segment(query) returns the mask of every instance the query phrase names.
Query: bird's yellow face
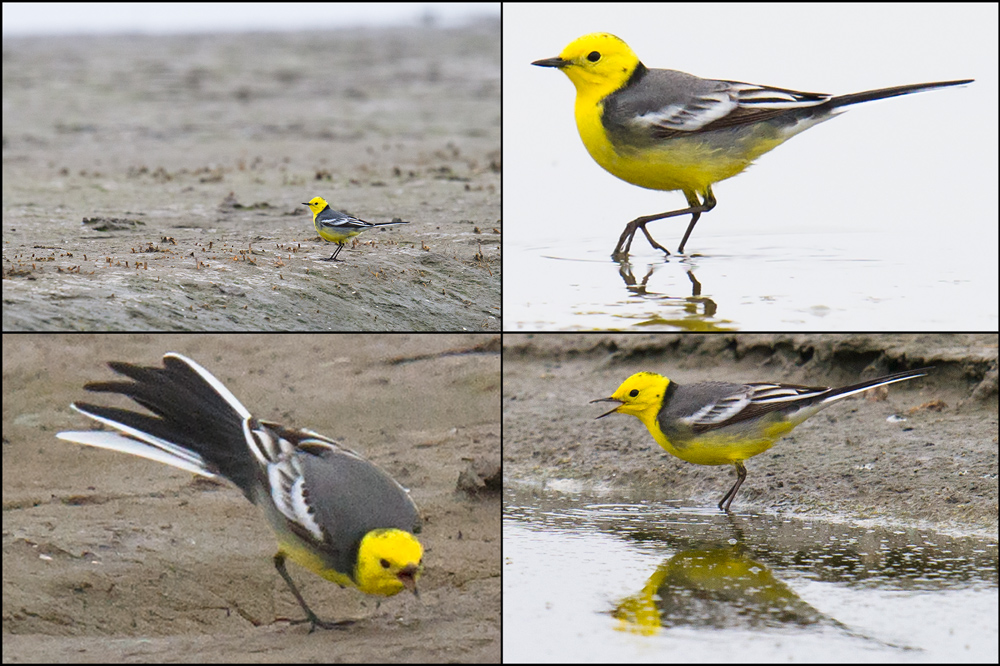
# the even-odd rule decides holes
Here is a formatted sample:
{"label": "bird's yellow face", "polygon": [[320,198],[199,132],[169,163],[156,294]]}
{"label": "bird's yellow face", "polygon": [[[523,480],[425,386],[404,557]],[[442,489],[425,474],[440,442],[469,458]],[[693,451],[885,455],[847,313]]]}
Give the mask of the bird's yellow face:
{"label": "bird's yellow face", "polygon": [[593,402],[620,402],[619,406],[596,418],[602,418],[613,413],[629,414],[638,417],[643,423],[654,422],[661,407],[666,389],[670,381],[665,377],[656,373],[640,372],[631,376],[623,382],[611,397],[592,401]]}
{"label": "bird's yellow face", "polygon": [[559,68],[569,77],[580,93],[596,94],[602,97],[616,90],[625,84],[639,63],[639,59],[628,45],[618,37],[607,33],[593,33],[579,38],[567,45],[557,58],[538,61],[532,64]]}
{"label": "bird's yellow face", "polygon": [[304,202],[303,205],[307,205],[313,213],[314,215],[324,209],[328,205],[326,200],[320,197],[315,197],[308,202]]}
{"label": "bird's yellow face", "polygon": [[410,533],[399,529],[378,529],[370,532],[361,540],[355,572],[355,578],[358,589],[369,594],[388,596],[395,595],[405,588],[417,593],[416,583],[422,572],[422,562],[423,548],[419,541]]}

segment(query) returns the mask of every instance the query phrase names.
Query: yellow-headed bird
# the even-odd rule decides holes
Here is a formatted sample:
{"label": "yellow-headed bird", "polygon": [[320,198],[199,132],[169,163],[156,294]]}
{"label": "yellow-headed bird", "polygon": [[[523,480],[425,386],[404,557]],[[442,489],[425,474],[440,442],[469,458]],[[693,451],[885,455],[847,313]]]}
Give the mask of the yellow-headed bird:
{"label": "yellow-headed bird", "polygon": [[612,255],[618,259],[627,257],[635,232],[641,230],[653,247],[671,254],[652,238],[645,225],[651,221],[690,214],[692,218],[677,251],[681,254],[701,214],[717,205],[711,185],[741,173],[756,159],[801,132],[840,113],[839,107],[928,90],[970,83],[972,79],[898,86],[839,96],[803,92],[733,81],[705,79],[679,71],[647,68],[625,42],[612,34],[598,33],[582,36],[568,45],[558,57],[534,61],[532,65],[559,68],[576,86],[575,118],[579,132],[587,151],[599,165],[622,180],[648,189],[684,192],[689,208],[640,217],[628,223]]}
{"label": "yellow-headed bird", "polygon": [[263,511],[280,544],[273,563],[301,607],[312,630],[345,624],[320,620],[307,605],[285,568],[286,558],[343,587],[350,586],[372,595],[391,596],[407,588],[414,592],[422,570],[423,547],[414,535],[420,531],[421,518],[407,491],[382,470],[357,453],[311,430],[292,428],[254,417],[217,378],[193,361],[175,352],[164,355],[162,369],[111,361],[110,368],[132,381],[105,381],[85,384],[86,391],[127,395],[153,415],[79,402],[72,403],[73,409],[116,431],[82,431],[57,433],[58,439],[129,453],[210,478],[226,477]]}
{"label": "yellow-headed bird", "polygon": [[747,474],[744,461],[765,451],[795,427],[834,402],[855,394],[890,384],[925,376],[933,368],[923,368],[889,375],[839,388],[802,386],[776,383],[754,383],[704,382],[688,385],[680,385],[659,374],[647,372],[636,373],[625,380],[609,398],[598,399],[591,402],[618,402],[618,406],[597,418],[619,413],[635,415],[646,427],[657,443],[668,452],[685,461],[702,465],[734,465],[738,479],[717,505],[726,513]]}
{"label": "yellow-headed bird", "polygon": [[363,232],[377,227],[409,223],[401,220],[381,223],[371,223],[335,210],[331,208],[326,200],[320,197],[315,197],[309,201],[302,204],[308,206],[313,214],[314,225],[320,237],[330,242],[338,243],[338,249],[325,261],[336,261],[336,258],[345,245],[347,240]]}

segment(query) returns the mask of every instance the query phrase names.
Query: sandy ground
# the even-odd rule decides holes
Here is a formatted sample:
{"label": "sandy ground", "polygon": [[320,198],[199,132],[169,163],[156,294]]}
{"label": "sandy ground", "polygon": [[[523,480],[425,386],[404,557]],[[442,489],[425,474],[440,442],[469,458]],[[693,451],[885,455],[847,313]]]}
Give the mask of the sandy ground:
{"label": "sandy ground", "polygon": [[[413,330],[500,330],[500,120],[499,21],[490,21],[459,29],[360,29],[331,32],[144,37],[3,38],[3,330]],[[322,262],[337,247],[317,237],[305,201],[322,195],[335,208],[375,223],[400,219],[410,223],[365,232],[340,254],[344,262]],[[115,231],[83,219],[114,220]]]}
{"label": "sandy ground", "polygon": [[[471,459],[500,457],[500,341],[491,335],[8,335],[3,336],[3,662],[132,661],[367,661],[500,661],[500,496],[473,497],[456,491],[456,481]],[[103,363],[113,359],[157,365],[166,351],[182,352],[206,366],[260,417],[306,427],[336,438],[373,460],[409,488],[424,517],[425,570],[419,599],[406,593],[380,601],[330,583],[292,564],[289,571],[320,618],[358,620],[348,628],[309,634],[306,626],[288,624],[302,613],[272,566],[275,542],[264,520],[238,490],[152,462],[55,440],[58,430],[90,428],[90,422],[68,410],[70,401],[86,397],[82,384],[115,376]]]}
{"label": "sandy ground", "polygon": [[[747,462],[748,476],[732,508],[747,511],[825,514],[847,519],[878,518],[997,533],[997,335],[932,335],[506,335],[504,341],[504,483],[537,483],[569,479],[585,487],[652,498],[694,500],[714,507],[734,479],[732,468],[699,466],[681,461],[662,450],[635,417],[615,415],[594,421],[612,406],[588,402],[611,395],[624,379],[640,370],[659,372],[681,384],[707,380],[774,381],[810,385],[843,385],[899,370],[935,365],[931,376],[887,387],[888,392],[843,400],[805,422],[769,450]],[[894,414],[907,419],[906,424],[886,420]]]}

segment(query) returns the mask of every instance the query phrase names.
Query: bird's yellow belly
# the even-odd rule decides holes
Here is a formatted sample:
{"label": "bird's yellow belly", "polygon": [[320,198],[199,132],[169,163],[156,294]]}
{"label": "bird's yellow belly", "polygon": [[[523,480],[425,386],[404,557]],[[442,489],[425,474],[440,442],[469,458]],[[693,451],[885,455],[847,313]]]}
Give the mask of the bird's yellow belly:
{"label": "bird's yellow belly", "polygon": [[722,465],[743,461],[760,454],[772,447],[775,442],[794,428],[796,424],[786,421],[780,421],[761,428],[759,432],[749,433],[736,427],[729,431],[725,428],[684,441],[676,438],[672,440],[667,437],[657,425],[647,427],[659,445],[673,455],[691,463],[703,465]]}
{"label": "bird's yellow belly", "polygon": [[360,234],[361,230],[356,229],[346,230],[336,230],[327,228],[317,227],[318,234],[327,241],[338,243],[344,242]]}
{"label": "bird's yellow belly", "polygon": [[647,189],[704,193],[710,185],[742,173],[756,158],[784,142],[785,138],[773,133],[765,128],[737,131],[719,130],[711,132],[674,137],[644,146],[613,145],[602,123],[599,108],[595,111],[577,114],[577,125],[582,140],[591,157],[603,168],[622,180]]}

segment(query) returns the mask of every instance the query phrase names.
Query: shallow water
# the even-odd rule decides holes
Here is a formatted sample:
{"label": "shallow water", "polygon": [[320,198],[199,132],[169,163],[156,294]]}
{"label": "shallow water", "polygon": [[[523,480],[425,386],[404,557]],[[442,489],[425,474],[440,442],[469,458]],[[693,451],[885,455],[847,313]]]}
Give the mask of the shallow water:
{"label": "shallow water", "polygon": [[[618,226],[594,225],[594,232],[547,239],[533,234],[530,243],[521,243],[517,235],[506,238],[505,257],[504,322],[509,330],[583,330],[596,329],[685,331],[796,330],[954,330],[955,321],[968,328],[987,330],[996,325],[997,309],[988,296],[995,295],[995,275],[985,279],[981,267],[993,265],[981,246],[957,253],[934,253],[928,263],[925,239],[878,231],[818,233],[805,230],[793,233],[749,229],[735,236],[714,231],[710,224],[688,245],[689,256],[669,256],[651,249],[642,234],[637,234],[629,263],[612,262],[610,254],[627,217],[623,215]],[[679,230],[660,229],[653,237],[669,246],[678,242]]]}
{"label": "shallow water", "polygon": [[715,511],[620,497],[600,497],[523,488],[509,489],[504,502],[504,661],[814,661],[818,660],[997,661],[997,547],[995,541],[944,535],[932,530],[751,514],[725,515]]}

